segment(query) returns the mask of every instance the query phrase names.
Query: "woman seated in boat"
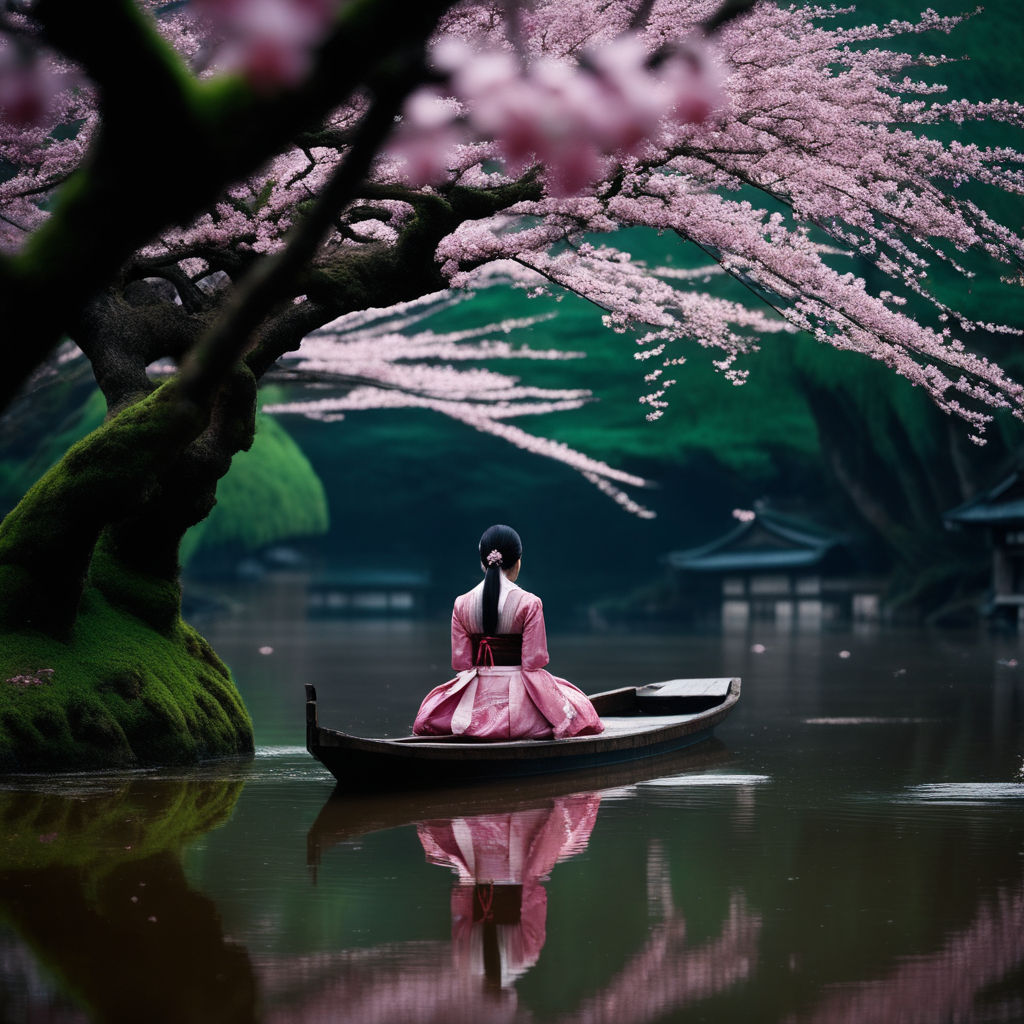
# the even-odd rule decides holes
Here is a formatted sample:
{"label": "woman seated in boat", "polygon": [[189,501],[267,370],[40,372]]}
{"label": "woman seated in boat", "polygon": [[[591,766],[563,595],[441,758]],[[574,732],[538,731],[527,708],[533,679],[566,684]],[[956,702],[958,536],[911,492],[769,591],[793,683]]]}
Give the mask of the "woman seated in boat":
{"label": "woman seated in boat", "polygon": [[419,735],[459,735],[494,741],[575,736],[600,733],[604,727],[589,699],[577,687],[545,670],[549,660],[541,599],[515,585],[521,566],[522,545],[517,532],[505,525],[494,525],[484,532],[479,544],[480,561],[486,577],[477,587],[455,599],[451,628],[452,666],[459,675],[432,690],[423,701],[412,730]]}

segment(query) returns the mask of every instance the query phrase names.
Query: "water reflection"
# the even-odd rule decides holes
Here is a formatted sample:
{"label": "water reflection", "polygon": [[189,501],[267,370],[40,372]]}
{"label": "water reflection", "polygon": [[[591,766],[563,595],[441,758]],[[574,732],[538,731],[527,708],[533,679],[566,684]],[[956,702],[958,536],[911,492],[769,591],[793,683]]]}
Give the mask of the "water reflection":
{"label": "water reflection", "polygon": [[[246,948],[226,941],[214,902],[188,885],[181,866],[181,844],[224,822],[237,800],[241,785],[214,781],[158,782],[138,779],[124,783],[77,781],[78,790],[67,795],[52,792],[0,791],[0,919],[9,927],[0,933],[0,962],[3,966],[1,1014],[10,1021],[184,1022],[249,1022],[255,1018],[255,981]],[[61,780],[65,789],[77,783]]]}
{"label": "water reflection", "polygon": [[902,1024],[932,1024],[937,1021],[1010,1021],[1024,1019],[1024,999],[1008,990],[999,991],[999,983],[1024,961],[1024,885],[999,889],[993,898],[982,902],[969,926],[949,936],[936,953],[904,958],[893,971],[881,978],[829,987],[812,1011],[790,1019],[796,1024],[860,1024],[870,1021],[898,1021]]}
{"label": "water reflection", "polygon": [[660,844],[651,844],[647,859],[647,887],[660,905],[661,921],[652,927],[647,941],[608,984],[576,1010],[558,1017],[560,1024],[648,1024],[727,992],[748,979],[756,967],[758,943],[762,925],[761,916],[749,908],[742,893],[735,891],[729,895],[728,910],[718,936],[698,944],[689,939],[686,918],[679,913],[672,898],[668,864]]}
{"label": "water reflection", "polygon": [[[262,965],[261,976],[275,1022],[331,1020],[331,1009],[344,1004],[359,1022],[523,1022],[536,1020],[535,1012],[519,1003],[516,984],[541,960],[547,939],[548,888],[557,864],[585,854],[604,798],[623,801],[658,769],[634,766],[569,780],[559,779],[451,793],[385,798],[334,796],[323,808],[307,839],[311,868],[320,869],[323,855],[333,845],[352,842],[368,830],[396,825],[407,814],[428,863],[448,868],[456,877],[450,893],[451,942],[410,941]],[[728,896],[717,934],[694,941],[673,898],[669,857],[658,839],[647,842],[640,912],[649,918],[645,939],[603,985],[573,1008],[551,1018],[563,1024],[642,1024],[727,991],[749,977],[756,963],[761,920],[737,888]],[[684,765],[697,771],[729,758],[722,746],[713,743],[706,752],[693,752],[668,764],[672,784],[711,776],[677,774]],[[619,909],[629,890],[609,885],[581,894],[589,904]],[[748,776],[721,776],[722,783],[744,791],[752,784]],[[604,789],[570,792],[587,780],[604,783]],[[442,816],[433,812],[444,806],[479,811]]]}
{"label": "water reflection", "polygon": [[429,862],[451,868],[459,878],[451,894],[452,934],[452,971],[480,978],[482,989],[495,994],[507,988],[539,958],[545,939],[547,894],[542,881],[548,878],[555,864],[585,849],[595,822],[601,798],[599,793],[584,793],[556,798],[545,806],[513,812],[430,820],[417,825],[418,837]]}
{"label": "water reflection", "polygon": [[[556,644],[566,675],[605,689],[622,682],[729,672],[744,676],[744,699],[712,743],[650,766],[579,778],[362,799],[327,800],[333,781],[302,749],[302,682],[327,679],[332,721],[367,732],[407,728],[436,639],[434,628],[393,638],[363,625],[312,637],[273,636],[274,657],[258,655],[267,624],[246,620],[236,652],[250,650],[261,677],[236,660],[263,746],[254,762],[195,772],[168,770],[139,777],[0,781],[0,1020],[14,1024],[95,1021],[396,1022],[680,1024],[743,1020],[798,1024],[1024,1020],[1024,788],[1016,784],[1024,732],[1024,640],[910,633],[716,636],[589,636]],[[483,840],[473,833],[474,818],[489,823]]]}

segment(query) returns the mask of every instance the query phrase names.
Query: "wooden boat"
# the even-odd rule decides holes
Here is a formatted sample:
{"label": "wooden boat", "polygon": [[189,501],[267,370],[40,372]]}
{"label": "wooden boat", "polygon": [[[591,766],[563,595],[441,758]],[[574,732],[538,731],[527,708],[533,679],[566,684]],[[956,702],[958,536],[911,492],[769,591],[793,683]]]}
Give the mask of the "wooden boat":
{"label": "wooden boat", "polygon": [[705,741],[740,699],[739,678],[709,679],[680,679],[602,692],[590,697],[606,728],[597,736],[499,742],[483,742],[460,736],[410,736],[388,739],[360,738],[319,726],[315,686],[306,684],[306,712],[307,750],[336,777],[342,790],[410,788],[480,782],[582,770],[660,756]]}

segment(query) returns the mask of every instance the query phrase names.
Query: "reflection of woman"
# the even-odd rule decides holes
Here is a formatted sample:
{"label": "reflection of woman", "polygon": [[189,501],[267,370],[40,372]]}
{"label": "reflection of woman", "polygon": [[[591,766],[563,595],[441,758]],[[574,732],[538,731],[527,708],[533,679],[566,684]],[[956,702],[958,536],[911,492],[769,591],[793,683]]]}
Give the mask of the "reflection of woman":
{"label": "reflection of woman", "polygon": [[491,740],[562,737],[602,732],[603,726],[589,699],[571,683],[550,674],[544,667],[549,661],[541,600],[516,585],[521,563],[522,546],[518,534],[507,525],[491,526],[480,539],[479,550],[485,580],[471,591],[456,598],[452,620],[452,665],[459,675],[428,693],[421,706],[412,731],[418,734],[456,734]]}
{"label": "reflection of woman", "polygon": [[586,793],[554,798],[548,807],[425,822],[416,827],[428,861],[453,868],[459,878],[451,898],[453,959],[461,969],[482,978],[490,992],[505,989],[537,961],[545,941],[547,896],[542,883],[556,863],[586,848],[600,804],[600,794]]}

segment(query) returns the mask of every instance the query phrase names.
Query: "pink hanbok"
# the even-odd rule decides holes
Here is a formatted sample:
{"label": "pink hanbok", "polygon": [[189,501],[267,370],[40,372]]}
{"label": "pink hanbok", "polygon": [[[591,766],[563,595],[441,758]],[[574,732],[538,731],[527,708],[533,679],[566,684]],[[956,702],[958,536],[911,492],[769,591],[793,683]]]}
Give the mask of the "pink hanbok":
{"label": "pink hanbok", "polygon": [[419,735],[459,735],[494,741],[534,738],[557,738],[600,733],[604,727],[589,699],[574,685],[545,671],[549,660],[541,599],[502,577],[498,608],[498,624],[494,635],[484,636],[482,626],[483,584],[456,599],[451,624],[452,666],[458,676],[432,690],[423,700],[412,730]]}

